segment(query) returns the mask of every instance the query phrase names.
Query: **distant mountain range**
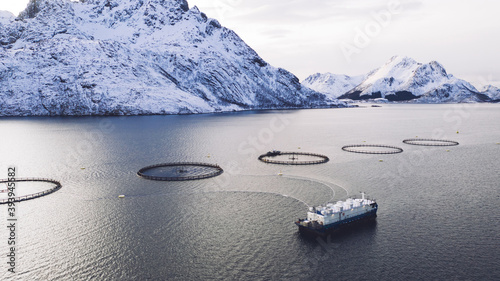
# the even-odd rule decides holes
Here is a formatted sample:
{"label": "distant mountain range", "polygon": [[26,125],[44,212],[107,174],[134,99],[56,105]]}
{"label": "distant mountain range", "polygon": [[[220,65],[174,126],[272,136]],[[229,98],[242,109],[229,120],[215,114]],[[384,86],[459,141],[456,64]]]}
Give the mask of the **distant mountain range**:
{"label": "distant mountain range", "polygon": [[434,103],[457,102],[498,102],[500,96],[498,88],[491,86],[479,91],[472,85],[447,73],[444,67],[439,63],[435,61],[425,64],[419,63],[409,57],[395,56],[388,61],[385,65],[365,75],[353,77],[328,73],[311,75],[303,81],[303,85],[320,92],[328,95],[333,98],[357,100],[373,100],[380,99],[388,101],[407,102]]}
{"label": "distant mountain range", "polygon": [[298,78],[286,70],[269,65],[234,32],[220,25],[217,20],[209,18],[196,7],[190,8],[185,0],[150,0],[146,1],[124,0],[86,0],[78,2],[67,0],[32,0],[16,20],[10,13],[0,13],[0,116],[22,115],[120,115],[197,113],[253,109],[331,107],[344,105],[337,101],[301,85]]}
{"label": "distant mountain range", "polygon": [[488,85],[483,88],[481,92],[482,93],[488,96],[492,101],[496,102],[500,102],[500,89],[491,85]]}
{"label": "distant mountain range", "polygon": [[354,76],[350,76],[339,74],[326,73],[324,74],[316,73],[306,78],[302,83],[305,86],[330,96],[333,98],[337,98],[351,90],[360,84],[366,79],[366,75]]}

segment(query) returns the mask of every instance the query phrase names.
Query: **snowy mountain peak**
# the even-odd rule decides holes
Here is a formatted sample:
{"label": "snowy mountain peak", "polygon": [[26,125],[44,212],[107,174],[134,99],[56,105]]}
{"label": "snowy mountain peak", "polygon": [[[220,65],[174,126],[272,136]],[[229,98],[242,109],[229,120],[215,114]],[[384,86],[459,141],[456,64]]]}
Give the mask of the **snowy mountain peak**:
{"label": "snowy mountain peak", "polygon": [[[173,25],[181,20],[183,16],[189,9],[188,3],[184,0],[140,0],[136,1],[126,0],[93,0],[86,3],[80,7],[92,18],[110,27],[120,26],[125,25],[142,29],[152,28],[153,29],[160,29],[167,25]],[[199,12],[197,8],[195,10]]]}
{"label": "snowy mountain peak", "polygon": [[484,99],[473,86],[465,81],[456,78],[448,74],[442,65],[435,61],[425,64],[419,63],[410,58],[397,56],[392,58],[382,67],[370,74],[365,81],[351,90],[340,98],[362,99],[385,98],[391,101],[406,101],[418,99],[419,102],[441,102],[484,101]]}
{"label": "snowy mountain peak", "polygon": [[412,65],[417,64],[418,64],[415,60],[409,57],[405,56],[401,56],[395,55],[397,56],[393,56],[385,65],[387,66],[394,67],[405,68]]}
{"label": "snowy mountain peak", "polygon": [[6,11],[0,10],[0,24],[10,24],[15,19],[15,15],[8,11]]}
{"label": "snowy mountain peak", "polygon": [[180,8],[185,12],[189,10],[189,6],[187,0],[139,0],[135,1],[127,0],[83,0],[79,2],[81,2],[92,5],[96,7],[104,7],[112,9],[119,7],[129,7],[131,4],[141,6],[146,5],[155,6],[159,5],[163,7],[168,9],[172,8],[175,9]]}
{"label": "snowy mountain peak", "polygon": [[493,91],[498,91],[499,89],[499,88],[492,85],[486,85],[482,87],[482,92]]}
{"label": "snowy mountain peak", "polygon": [[296,76],[283,69],[270,66],[234,32],[221,26],[217,20],[207,18],[196,6],[190,9],[185,0],[89,0],[77,2],[66,0],[32,0],[18,21],[0,27],[0,116],[13,115],[80,115],[167,114],[271,108],[295,108],[339,105],[337,101],[301,85]]}
{"label": "snowy mountain peak", "polygon": [[315,90],[328,96],[332,98],[337,98],[350,90],[361,83],[365,79],[366,75],[355,76],[351,76],[328,73],[323,74],[317,73],[306,78],[302,83],[305,86]]}
{"label": "snowy mountain peak", "polygon": [[448,75],[444,67],[440,63],[436,61],[433,61],[429,63],[429,65],[433,71],[437,73],[441,73],[442,76],[448,76]]}
{"label": "snowy mountain peak", "polygon": [[[323,93],[343,99],[363,100],[383,98],[392,101],[412,101],[432,103],[441,102],[452,102],[489,101],[494,99],[494,91],[487,94],[481,94],[468,82],[456,78],[452,75],[448,74],[444,67],[435,60],[426,64],[420,63],[409,57],[403,56],[394,56],[381,67],[370,72],[357,84],[353,85],[349,88],[348,83],[339,79],[343,76],[338,75],[334,77],[330,74],[316,74],[309,77],[304,81],[304,85]],[[337,94],[344,91],[344,94]]]}

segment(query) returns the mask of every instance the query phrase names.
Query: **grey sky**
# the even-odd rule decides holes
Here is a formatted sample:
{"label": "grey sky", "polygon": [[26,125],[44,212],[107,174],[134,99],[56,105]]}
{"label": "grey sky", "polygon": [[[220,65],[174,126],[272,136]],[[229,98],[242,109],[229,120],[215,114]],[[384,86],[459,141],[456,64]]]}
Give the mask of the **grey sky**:
{"label": "grey sky", "polygon": [[275,66],[282,67],[294,73],[302,80],[311,74],[318,72],[329,72],[352,75],[363,74],[383,64],[394,55],[406,55],[424,63],[435,60],[443,64],[448,72],[476,84],[493,84],[500,87],[500,21],[498,15],[500,8],[500,1],[494,0],[357,0],[275,0],[271,1],[257,0],[188,0],[190,7],[197,6],[210,17],[216,18],[225,26],[235,31],[266,60]]}

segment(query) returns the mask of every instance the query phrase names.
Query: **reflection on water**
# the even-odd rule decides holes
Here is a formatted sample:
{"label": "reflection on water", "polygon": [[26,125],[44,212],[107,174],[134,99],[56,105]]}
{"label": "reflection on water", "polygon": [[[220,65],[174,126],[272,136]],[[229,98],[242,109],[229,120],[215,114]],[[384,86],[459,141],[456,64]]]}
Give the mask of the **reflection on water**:
{"label": "reflection on water", "polygon": [[[377,108],[253,112],[181,116],[102,117],[64,118],[0,118],[0,130],[10,134],[0,139],[0,174],[12,165],[17,167],[19,177],[48,177],[61,181],[64,187],[54,194],[18,204],[18,272],[13,280],[56,280],[79,279],[117,280],[205,280],[210,279],[277,280],[425,279],[471,279],[492,280],[500,277],[497,246],[499,239],[500,216],[497,211],[500,199],[496,194],[500,175],[498,153],[500,133],[494,120],[500,120],[499,105],[479,105],[464,109],[468,114],[457,115],[455,105],[390,105]],[[340,231],[324,242],[300,236],[293,221],[304,217],[308,207],[358,194],[361,190],[376,198],[379,205],[378,217],[374,223],[362,224]],[[182,182],[158,182],[141,179],[136,174],[140,168],[157,163],[186,161],[218,164],[225,170],[221,176],[205,180]],[[331,161],[320,165],[302,166],[265,164],[257,160],[258,156],[271,150],[296,151],[305,151],[327,155]],[[366,142],[404,147],[404,153],[393,155],[363,155],[342,151],[341,146]],[[449,148],[408,146],[401,141],[415,136],[452,139],[460,142],[459,146]],[[6,222],[6,209],[1,206],[0,219]],[[0,274],[2,281],[12,277],[4,270]],[[0,237],[7,237],[7,229],[1,229]],[[5,255],[0,262],[6,264]],[[176,171],[160,171],[168,174]]]}

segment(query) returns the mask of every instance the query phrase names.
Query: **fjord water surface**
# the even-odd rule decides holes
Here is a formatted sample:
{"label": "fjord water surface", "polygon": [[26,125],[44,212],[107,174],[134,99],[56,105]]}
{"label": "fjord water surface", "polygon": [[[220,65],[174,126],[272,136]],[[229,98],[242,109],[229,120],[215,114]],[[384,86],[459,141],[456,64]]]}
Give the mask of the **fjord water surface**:
{"label": "fjord water surface", "polygon": [[[18,177],[48,177],[60,180],[64,187],[55,194],[17,204],[17,223],[16,274],[7,273],[7,228],[1,228],[1,280],[356,280],[444,280],[492,280],[500,278],[500,212],[500,158],[500,105],[385,105],[381,108],[364,107],[358,108],[252,112],[175,116],[47,118],[0,118],[1,146],[0,178],[6,178],[8,166],[16,166]],[[364,191],[378,200],[379,210],[376,222],[350,228],[322,241],[301,236],[292,222],[306,214],[307,207],[343,198]],[[181,182],[157,182],[138,178],[135,173],[141,168],[152,164],[177,161],[192,161],[219,164],[225,171],[222,176],[205,180]],[[331,159],[327,164],[305,166],[283,166],[266,164],[257,160],[258,155],[274,149],[325,154]],[[405,152],[393,155],[365,155],[342,151],[341,147],[349,144],[379,144],[400,146]],[[402,139],[418,137],[457,140],[461,145],[452,147],[422,147],[403,144]],[[7,206],[0,205],[0,220],[7,224]],[[29,188],[27,183],[18,183],[18,189]]]}

